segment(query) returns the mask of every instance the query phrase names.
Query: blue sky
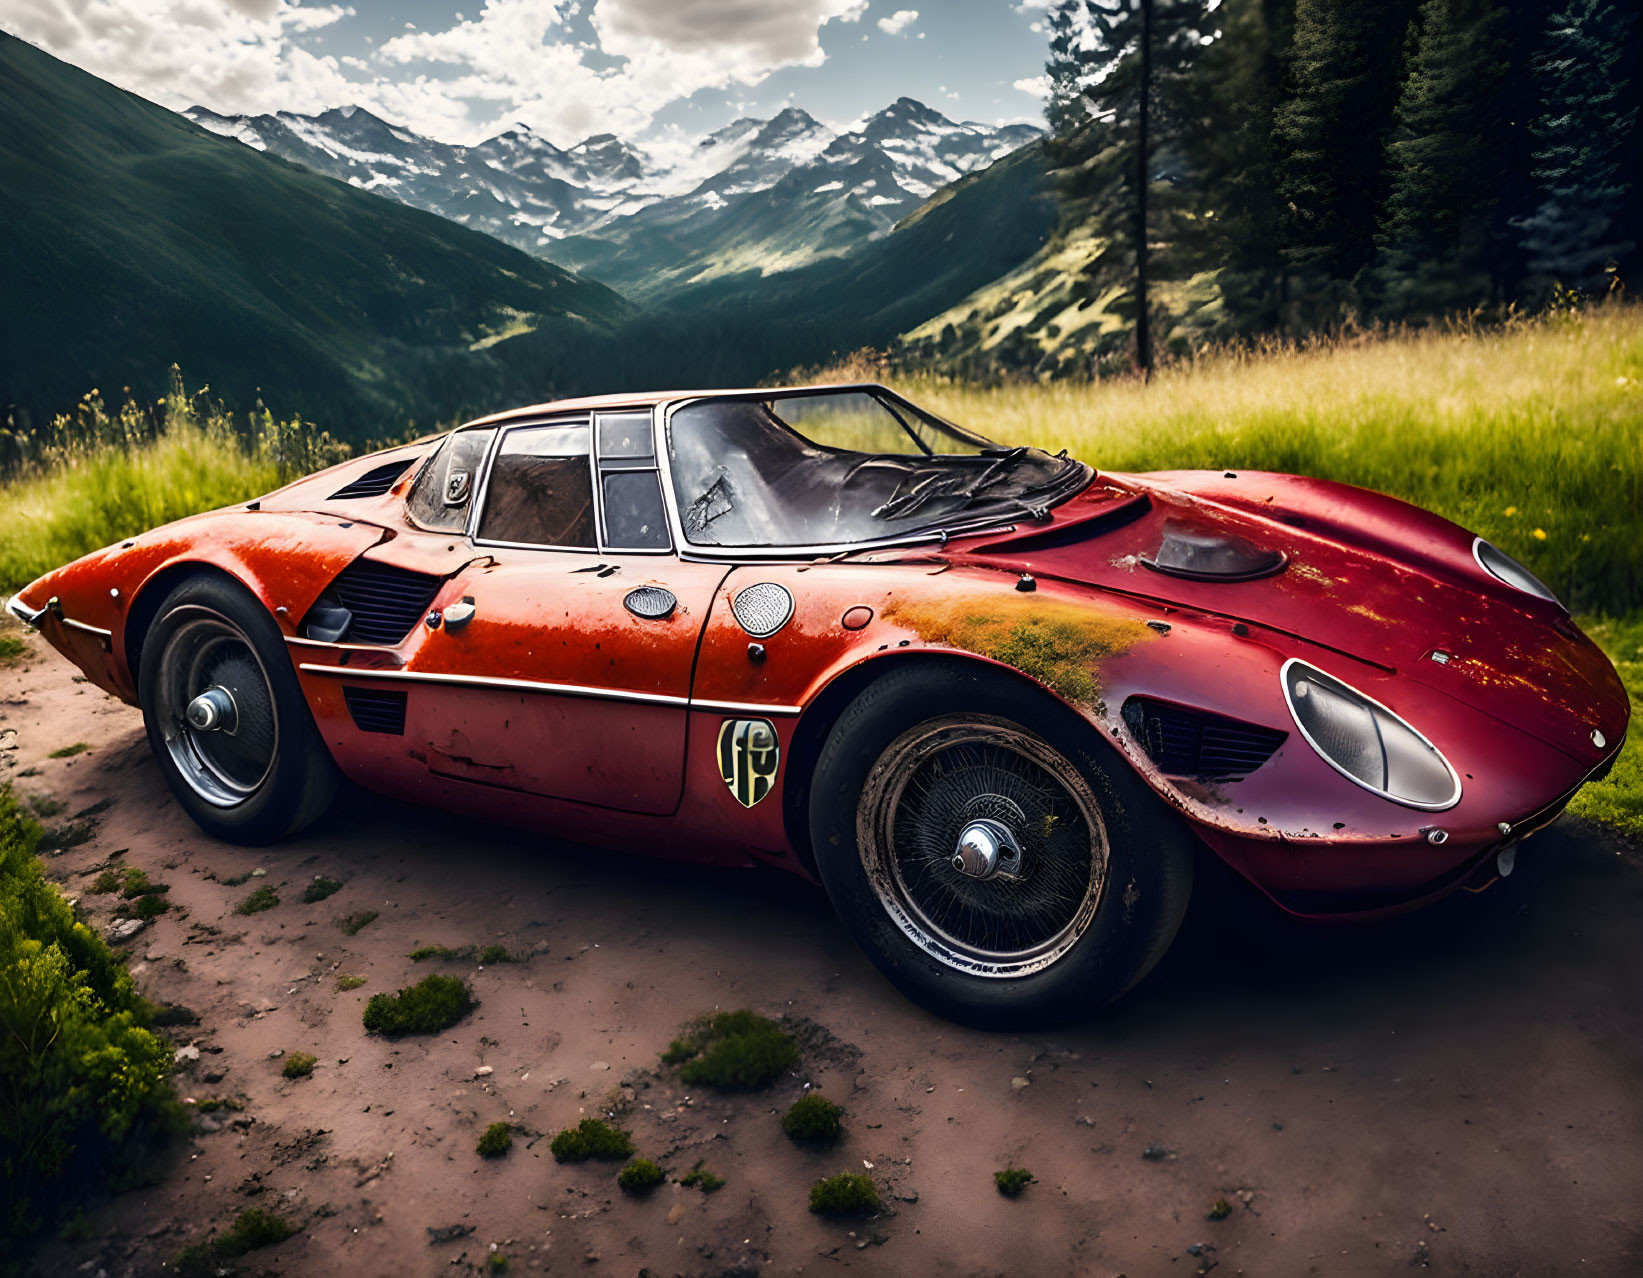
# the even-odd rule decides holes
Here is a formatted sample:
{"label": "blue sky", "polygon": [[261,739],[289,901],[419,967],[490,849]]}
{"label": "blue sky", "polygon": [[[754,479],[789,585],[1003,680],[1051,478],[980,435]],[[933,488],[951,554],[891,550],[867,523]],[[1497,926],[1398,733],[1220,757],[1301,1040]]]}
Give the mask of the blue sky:
{"label": "blue sky", "polygon": [[566,146],[599,131],[646,139],[665,152],[743,115],[768,115],[791,103],[836,126],[846,125],[906,94],[956,119],[1040,122],[1044,0],[445,0],[323,2],[282,0],[7,0],[0,25],[70,62],[172,108],[202,104],[222,112],[312,111],[356,103],[408,128],[452,142],[471,143],[521,123]]}

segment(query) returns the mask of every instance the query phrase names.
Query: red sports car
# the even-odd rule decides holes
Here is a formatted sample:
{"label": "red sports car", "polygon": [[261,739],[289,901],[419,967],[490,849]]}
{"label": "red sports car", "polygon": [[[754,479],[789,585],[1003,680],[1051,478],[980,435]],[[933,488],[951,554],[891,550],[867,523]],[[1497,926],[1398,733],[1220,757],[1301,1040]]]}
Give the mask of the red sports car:
{"label": "red sports car", "polygon": [[912,999],[977,1024],[1046,1022],[1100,1007],[1133,986],[1167,949],[1187,904],[1196,854],[1205,846],[1288,911],[1309,916],[1401,909],[1511,872],[1516,843],[1554,818],[1581,784],[1609,767],[1625,735],[1629,706],[1614,670],[1544,585],[1513,559],[1450,522],[1385,496],[1325,481],[1250,472],[1101,473],[1063,454],[995,445],[875,385],[574,399],[520,409],[307,477],[254,502],[185,519],[91,554],[32,583],[8,605],[109,692],[141,706],[155,757],[177,799],[207,833],[244,844],[280,840],[322,815],[342,774],[375,791],[658,856],[732,865],[769,862],[820,880],[866,954]]}

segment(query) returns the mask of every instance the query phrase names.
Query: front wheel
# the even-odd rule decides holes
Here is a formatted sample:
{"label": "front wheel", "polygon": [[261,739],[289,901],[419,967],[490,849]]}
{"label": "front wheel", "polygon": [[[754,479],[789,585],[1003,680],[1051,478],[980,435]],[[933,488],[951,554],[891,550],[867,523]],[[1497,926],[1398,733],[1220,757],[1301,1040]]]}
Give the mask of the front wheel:
{"label": "front wheel", "polygon": [[209,834],[229,842],[254,845],[274,842],[301,829],[324,812],[337,790],[338,772],[315,726],[278,629],[268,612],[244,587],[213,575],[182,581],[161,603],[142,646],[138,685],[149,745],[170,789],[192,819]]}
{"label": "front wheel", "polygon": [[855,939],[879,969],[911,999],[950,1019],[985,1027],[1049,1025],[1092,1013],[1130,989],[1162,957],[1178,927],[1190,893],[1194,849],[1190,835],[1126,766],[1066,709],[999,673],[944,665],[895,671],[862,691],[836,723],[816,765],[810,812],[812,842],[822,881]]}

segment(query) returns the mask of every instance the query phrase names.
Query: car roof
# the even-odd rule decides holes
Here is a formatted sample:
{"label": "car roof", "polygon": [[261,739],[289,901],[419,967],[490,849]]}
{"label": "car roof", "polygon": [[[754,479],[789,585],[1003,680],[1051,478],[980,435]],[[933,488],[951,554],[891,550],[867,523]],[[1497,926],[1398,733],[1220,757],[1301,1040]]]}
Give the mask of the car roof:
{"label": "car roof", "polygon": [[659,404],[698,398],[731,398],[768,395],[773,396],[847,390],[873,390],[894,393],[880,383],[864,382],[822,383],[793,386],[656,391],[571,398],[514,408],[463,423],[461,428],[502,423],[512,420],[559,413],[627,408],[653,408]]}

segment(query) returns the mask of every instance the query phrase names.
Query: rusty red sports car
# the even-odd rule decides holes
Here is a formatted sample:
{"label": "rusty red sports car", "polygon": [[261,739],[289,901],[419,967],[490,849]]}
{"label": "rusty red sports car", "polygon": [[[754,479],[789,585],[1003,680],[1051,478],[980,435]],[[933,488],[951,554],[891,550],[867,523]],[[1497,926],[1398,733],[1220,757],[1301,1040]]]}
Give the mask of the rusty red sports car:
{"label": "rusty red sports car", "polygon": [[728,865],[768,862],[820,880],[862,949],[913,1000],[973,1024],[1046,1022],[1099,1008],[1138,982],[1172,941],[1205,847],[1290,913],[1315,916],[1390,912],[1511,873],[1517,842],[1554,819],[1581,784],[1610,767],[1630,713],[1615,671],[1540,580],[1498,549],[1441,518],[1379,494],[1319,480],[1250,472],[1101,473],[1063,454],[996,445],[875,385],[575,399],[517,410],[326,470],[248,504],[184,519],[89,555],[30,584],[8,605],[110,693],[141,706],[157,763],[181,805],[212,836],[250,844],[282,839],[321,816],[343,775],[374,791],[652,855]]}

